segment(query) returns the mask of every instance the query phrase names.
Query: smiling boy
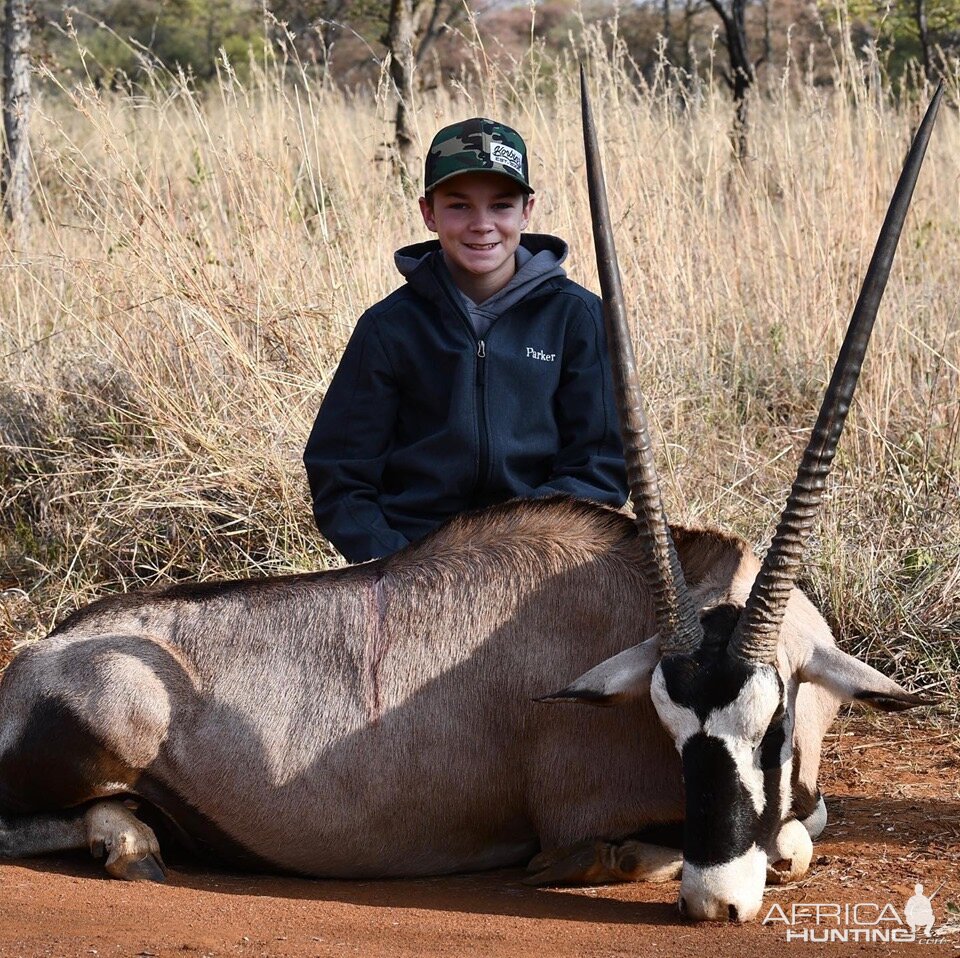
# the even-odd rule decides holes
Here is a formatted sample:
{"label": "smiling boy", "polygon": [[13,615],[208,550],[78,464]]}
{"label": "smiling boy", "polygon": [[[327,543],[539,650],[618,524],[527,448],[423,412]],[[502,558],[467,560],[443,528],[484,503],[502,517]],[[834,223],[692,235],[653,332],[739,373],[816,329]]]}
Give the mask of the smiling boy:
{"label": "smiling boy", "polygon": [[520,190],[516,183],[499,173],[465,172],[435,186],[429,197],[420,197],[421,212],[426,226],[437,234],[445,265],[454,283],[461,293],[474,303],[482,303],[505,287],[516,273],[516,255],[522,231],[527,225],[535,200]]}
{"label": "smiling boy", "polygon": [[318,414],[304,454],[317,527],[352,563],[386,555],[423,536],[454,514],[510,499],[565,493],[618,506],[626,500],[626,481],[611,387],[600,302],[596,296],[568,279],[561,265],[568,252],[564,241],[548,235],[524,234],[535,204],[524,141],[515,130],[487,118],[475,118],[443,128],[433,139],[425,164],[425,191],[419,202],[423,221],[438,239],[399,249],[394,259],[407,284],[364,313],[358,322]]}

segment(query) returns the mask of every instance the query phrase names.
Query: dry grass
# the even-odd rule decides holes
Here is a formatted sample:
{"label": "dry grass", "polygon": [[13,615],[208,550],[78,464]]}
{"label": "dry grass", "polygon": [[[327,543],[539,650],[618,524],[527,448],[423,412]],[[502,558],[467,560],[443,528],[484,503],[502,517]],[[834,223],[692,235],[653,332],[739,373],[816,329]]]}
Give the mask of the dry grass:
{"label": "dry grass", "polygon": [[[307,79],[294,68],[271,65],[244,88],[224,68],[219,86],[200,94],[172,78],[131,98],[47,83],[33,130],[38,216],[23,250],[0,238],[0,564],[0,632],[16,640],[37,636],[70,609],[105,592],[169,578],[231,576],[320,567],[336,560],[312,526],[300,454],[318,404],[358,314],[397,285],[392,250],[426,235],[414,203],[383,156],[391,112],[383,97],[350,96]],[[733,529],[761,544],[770,536],[823,388],[920,107],[873,88],[845,61],[833,89],[818,89],[791,75],[752,107],[751,158],[743,169],[730,157],[728,96],[706,85],[686,96],[663,84],[637,91],[628,64],[593,55],[591,69],[627,294],[633,307],[643,380],[656,424],[670,516]],[[952,107],[943,111],[924,169],[812,551],[807,583],[838,627],[842,642],[888,669],[955,690],[960,624],[960,329],[957,324],[960,123]],[[417,105],[421,144],[442,122],[490,112],[519,127],[532,147],[539,208],[533,228],[561,234],[572,243],[571,275],[596,288],[573,69],[535,56],[507,71],[486,63],[478,50],[479,81],[433,92]]]}

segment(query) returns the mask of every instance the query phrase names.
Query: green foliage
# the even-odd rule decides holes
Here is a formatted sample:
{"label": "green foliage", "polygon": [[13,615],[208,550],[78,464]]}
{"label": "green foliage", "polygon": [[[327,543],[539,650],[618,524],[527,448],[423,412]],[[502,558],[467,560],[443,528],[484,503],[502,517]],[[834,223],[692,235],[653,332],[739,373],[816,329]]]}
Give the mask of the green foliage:
{"label": "green foliage", "polygon": [[[377,83],[383,62],[390,7],[388,0],[86,0],[67,5],[61,0],[34,0],[38,18],[35,39],[38,55],[60,77],[86,78],[109,88],[140,82],[157,63],[203,82],[214,78],[221,49],[243,79],[251,52],[260,61],[266,44],[294,55],[348,87]],[[615,6],[610,0],[539,0],[535,3],[470,0],[462,7],[452,0],[439,20],[441,28],[419,68],[429,87],[441,77],[460,77],[475,42],[485,49],[485,56],[505,62],[532,56],[534,39],[547,60],[589,26],[605,25],[610,49],[618,48],[630,58],[636,82],[654,82],[668,64],[692,80],[707,76],[725,59],[716,55],[718,17],[704,0],[671,0]],[[751,59],[763,58],[767,76],[778,76],[799,50],[820,80],[828,83],[838,41],[849,35],[856,56],[875,46],[881,63],[895,79],[924,63],[917,4],[925,10],[930,68],[933,73],[960,48],[960,0],[850,0],[838,6],[830,0],[818,0],[812,7],[801,0],[767,0],[747,4],[746,29]],[[470,28],[465,28],[459,12],[468,7],[471,12]],[[435,0],[419,0],[429,11]]]}
{"label": "green foliage", "polygon": [[255,0],[94,0],[81,7],[58,7],[48,0],[39,5],[45,28],[45,52],[57,72],[69,71],[104,85],[122,84],[124,78],[138,79],[143,72],[158,61],[172,71],[182,71],[201,80],[213,78],[221,51],[242,72],[250,50],[263,51],[264,31],[261,5]]}
{"label": "green foliage", "polygon": [[[960,49],[960,0],[848,0],[842,9],[842,15],[849,18],[851,33],[857,47],[874,44],[891,77],[901,77],[911,69],[923,68],[923,46],[921,34],[921,14],[926,23],[927,41],[932,70],[936,72],[940,66]],[[821,14],[828,20],[836,20],[838,7],[835,3],[820,0]]]}

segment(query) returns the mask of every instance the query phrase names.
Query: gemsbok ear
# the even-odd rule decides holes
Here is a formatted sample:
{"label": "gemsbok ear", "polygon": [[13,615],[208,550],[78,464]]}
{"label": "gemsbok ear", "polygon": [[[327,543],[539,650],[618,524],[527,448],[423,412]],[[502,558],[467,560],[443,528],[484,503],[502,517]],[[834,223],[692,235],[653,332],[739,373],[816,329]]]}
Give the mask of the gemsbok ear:
{"label": "gemsbok ear", "polygon": [[879,711],[896,712],[919,706],[936,705],[936,700],[910,693],[872,667],[834,647],[820,647],[815,650],[808,661],[800,669],[800,679],[823,687],[845,703],[859,701]]}
{"label": "gemsbok ear", "polygon": [[605,660],[585,673],[564,689],[554,694],[536,698],[536,702],[585,704],[604,707],[618,705],[628,701],[639,699],[649,694],[650,677],[659,659],[659,640],[656,636]]}

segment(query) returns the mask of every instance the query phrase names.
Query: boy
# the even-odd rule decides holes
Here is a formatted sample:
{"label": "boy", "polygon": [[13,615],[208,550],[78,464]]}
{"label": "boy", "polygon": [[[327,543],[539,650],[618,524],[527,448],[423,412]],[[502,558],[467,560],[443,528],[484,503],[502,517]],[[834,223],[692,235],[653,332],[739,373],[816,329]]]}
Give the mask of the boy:
{"label": "boy", "polygon": [[361,316],[317,416],[304,456],[318,528],[351,563],[390,554],[424,535],[454,514],[514,498],[566,493],[620,507],[627,490],[599,298],[566,278],[562,265],[568,246],[556,237],[523,233],[534,207],[525,143],[512,128],[482,117],[447,126],[436,134],[425,161],[425,191],[418,204],[425,224],[439,239],[399,249],[394,261],[407,283]]}

